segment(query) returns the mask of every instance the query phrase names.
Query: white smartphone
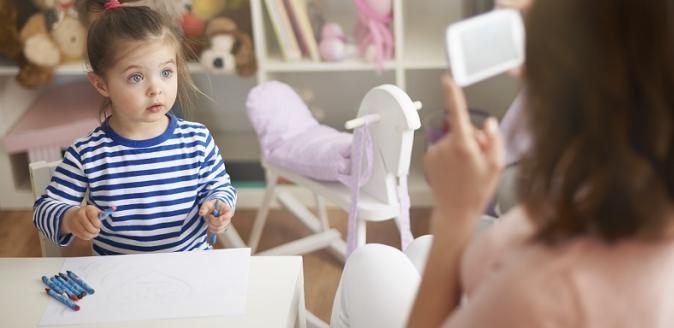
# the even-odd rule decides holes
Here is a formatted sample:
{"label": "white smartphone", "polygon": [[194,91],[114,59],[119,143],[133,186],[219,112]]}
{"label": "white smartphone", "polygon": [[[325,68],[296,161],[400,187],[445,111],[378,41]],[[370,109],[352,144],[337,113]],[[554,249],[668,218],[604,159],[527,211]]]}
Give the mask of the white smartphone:
{"label": "white smartphone", "polygon": [[466,86],[499,74],[522,65],[525,59],[524,47],[525,41],[525,32],[524,25],[521,15],[518,11],[509,9],[499,9],[449,25],[446,30],[446,47],[450,69],[454,79],[459,86]]}

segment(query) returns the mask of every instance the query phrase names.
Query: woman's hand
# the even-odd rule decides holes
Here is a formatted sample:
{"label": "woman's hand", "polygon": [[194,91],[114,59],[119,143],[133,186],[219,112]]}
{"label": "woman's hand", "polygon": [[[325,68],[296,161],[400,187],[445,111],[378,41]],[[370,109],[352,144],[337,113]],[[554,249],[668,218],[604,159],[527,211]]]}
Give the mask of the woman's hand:
{"label": "woman's hand", "polygon": [[[230,223],[235,211],[235,210],[230,208],[228,205],[221,201],[211,200],[203,202],[198,215],[206,217],[206,223],[207,223],[209,232],[218,234],[224,232]],[[219,216],[214,216],[213,213],[217,208]]]}
{"label": "woman's hand", "polygon": [[101,223],[99,217],[102,211],[95,206],[90,205],[79,207],[74,207],[66,211],[62,222],[61,231],[62,234],[72,234],[77,237],[84,240],[90,240],[96,237],[100,233]]}
{"label": "woman's hand", "polygon": [[444,231],[465,223],[472,227],[486,205],[496,186],[503,164],[503,154],[502,141],[498,131],[497,122],[493,117],[486,120],[484,126],[480,129],[473,127],[470,121],[465,99],[463,92],[448,75],[442,79],[446,92],[446,98],[448,113],[448,121],[450,128],[447,135],[429,148],[424,160],[426,175],[432,190],[436,208],[439,212],[432,224],[433,233]]}

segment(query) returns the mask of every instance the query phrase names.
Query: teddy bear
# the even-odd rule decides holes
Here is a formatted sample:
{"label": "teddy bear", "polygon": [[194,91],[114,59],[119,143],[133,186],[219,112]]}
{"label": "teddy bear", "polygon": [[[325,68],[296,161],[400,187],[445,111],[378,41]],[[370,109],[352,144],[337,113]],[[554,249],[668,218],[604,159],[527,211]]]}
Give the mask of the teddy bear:
{"label": "teddy bear", "polygon": [[26,87],[36,87],[48,83],[56,66],[67,61],[81,59],[85,48],[86,31],[79,21],[74,12],[72,0],[33,0],[33,4],[41,10],[30,16],[17,33],[22,47],[22,54],[14,59],[19,66],[17,81]]}
{"label": "teddy bear", "polygon": [[19,11],[25,14],[25,3],[18,3],[20,5],[24,5],[22,8],[17,8],[17,3],[13,2],[9,1],[0,1],[0,17],[4,18],[0,24],[0,54],[10,60],[14,61],[20,69],[17,80],[24,85],[31,86],[36,86],[46,84],[51,78],[51,71],[45,70],[34,64],[29,63],[26,59],[23,53],[23,45],[19,37],[19,32],[17,26],[20,14]]}
{"label": "teddy bear", "polygon": [[10,59],[14,60],[20,69],[16,79],[22,85],[29,88],[41,86],[50,82],[55,67],[66,61],[81,59],[85,48],[86,31],[79,22],[75,14],[72,0],[35,0],[31,2],[39,11],[32,10],[19,30],[16,15],[11,14],[12,9],[9,1],[2,1],[2,16],[7,18],[2,26],[2,53]]}
{"label": "teddy bear", "polygon": [[224,17],[216,17],[207,22],[205,30],[205,35],[209,42],[209,46],[201,52],[200,63],[208,70],[214,73],[231,73],[235,72],[240,76],[246,77],[255,74],[257,67],[252,41],[249,35],[239,29],[235,22],[228,18]]}

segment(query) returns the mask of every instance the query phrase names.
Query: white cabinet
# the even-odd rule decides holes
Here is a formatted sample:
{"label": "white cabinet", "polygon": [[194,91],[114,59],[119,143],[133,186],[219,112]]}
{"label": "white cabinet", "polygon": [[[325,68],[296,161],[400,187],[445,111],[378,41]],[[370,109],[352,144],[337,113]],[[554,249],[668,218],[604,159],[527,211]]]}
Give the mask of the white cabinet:
{"label": "white cabinet", "polygon": [[[236,76],[208,75],[199,66],[191,65],[196,83],[212,99],[200,99],[192,119],[205,123],[213,133],[226,162],[241,161],[256,161],[259,157],[259,147],[245,112],[245,102],[248,90],[259,82],[275,79],[289,83],[302,95],[310,95],[308,104],[322,122],[341,129],[345,121],[354,117],[361,99],[370,88],[385,83],[393,83],[406,90],[412,99],[421,101],[425,107],[421,110],[422,126],[416,136],[414,156],[410,176],[410,194],[413,206],[426,206],[432,203],[421,167],[425,138],[423,124],[429,113],[442,108],[443,98],[440,79],[446,68],[443,34],[446,26],[462,17],[462,0],[393,0],[394,18],[392,25],[396,50],[394,59],[385,64],[382,72],[377,72],[374,64],[355,59],[337,63],[303,61],[287,62],[282,60],[263,0],[249,0],[254,41],[259,70],[255,77],[243,79]],[[7,155],[0,142],[0,209],[30,207],[32,202],[27,182],[27,162],[21,155]],[[0,138],[4,135],[30,103],[40,90],[24,90],[14,83],[15,67],[0,65]],[[466,89],[470,105],[501,116],[514,97],[518,84],[510,77],[502,76]],[[355,2],[348,0],[320,0],[327,20],[339,22],[349,35],[358,17]],[[85,69],[82,64],[68,64],[58,69],[56,81],[84,78]],[[242,188],[239,197],[241,207],[255,207],[260,204],[263,189]],[[312,197],[299,197],[311,202]]]}

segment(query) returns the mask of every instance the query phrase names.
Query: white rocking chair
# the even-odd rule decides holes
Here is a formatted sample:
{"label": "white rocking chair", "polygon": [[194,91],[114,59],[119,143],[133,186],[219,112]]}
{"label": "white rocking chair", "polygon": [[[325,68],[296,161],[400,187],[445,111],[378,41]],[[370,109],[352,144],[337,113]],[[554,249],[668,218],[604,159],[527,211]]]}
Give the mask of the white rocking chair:
{"label": "white rocking chair", "polygon": [[[370,90],[365,96],[361,103],[357,119],[347,122],[346,128],[354,128],[368,121],[373,145],[373,155],[372,172],[370,179],[360,190],[357,214],[357,246],[365,245],[366,241],[366,222],[395,219],[399,227],[400,204],[396,187],[399,178],[406,177],[409,172],[414,133],[420,126],[420,121],[417,111],[422,105],[418,102],[413,102],[404,91],[393,85],[381,85]],[[300,255],[327,247],[340,259],[344,260],[346,252],[346,244],[336,229],[330,228],[325,207],[325,198],[347,212],[351,203],[351,190],[341,182],[327,182],[315,180],[276,166],[263,160],[262,164],[266,171],[267,188],[260,208],[257,214],[248,244],[252,252],[256,252],[273,200],[275,199],[301,221],[314,234],[256,254],[261,255]],[[283,186],[278,186],[277,181],[280,176],[297,185],[308,189],[314,194],[318,217],[314,215]]]}

